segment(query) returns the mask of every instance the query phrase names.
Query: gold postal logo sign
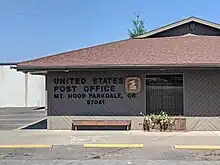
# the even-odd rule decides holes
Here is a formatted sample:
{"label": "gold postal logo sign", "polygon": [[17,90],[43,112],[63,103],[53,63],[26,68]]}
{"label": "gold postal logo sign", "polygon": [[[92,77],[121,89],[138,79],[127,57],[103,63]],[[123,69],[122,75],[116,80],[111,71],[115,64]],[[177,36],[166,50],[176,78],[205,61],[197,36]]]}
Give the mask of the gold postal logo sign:
{"label": "gold postal logo sign", "polygon": [[125,88],[128,93],[139,93],[141,90],[141,79],[138,77],[127,77],[125,80]]}

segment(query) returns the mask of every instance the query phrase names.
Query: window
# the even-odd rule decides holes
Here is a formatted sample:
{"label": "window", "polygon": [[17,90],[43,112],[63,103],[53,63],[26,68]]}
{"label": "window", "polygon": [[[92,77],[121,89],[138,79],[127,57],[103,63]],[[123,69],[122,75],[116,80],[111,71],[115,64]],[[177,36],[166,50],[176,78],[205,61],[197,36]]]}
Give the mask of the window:
{"label": "window", "polygon": [[183,75],[181,74],[175,75],[177,74],[170,74],[166,75],[148,75],[146,78],[146,106],[146,110],[147,114],[158,113],[162,110],[167,112],[168,114],[173,115],[183,115]]}

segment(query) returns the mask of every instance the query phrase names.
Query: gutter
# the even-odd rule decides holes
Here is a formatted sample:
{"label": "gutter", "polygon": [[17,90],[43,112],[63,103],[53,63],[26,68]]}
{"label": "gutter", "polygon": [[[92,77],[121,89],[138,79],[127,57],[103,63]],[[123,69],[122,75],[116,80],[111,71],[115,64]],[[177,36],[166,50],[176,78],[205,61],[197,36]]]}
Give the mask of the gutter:
{"label": "gutter", "polygon": [[13,65],[17,65],[19,63],[11,62],[6,63],[8,62],[5,63],[0,63],[0,67],[1,66]]}
{"label": "gutter", "polygon": [[199,69],[208,68],[219,68],[220,70],[220,64],[173,64],[169,65],[99,65],[81,66],[60,66],[48,67],[30,66],[20,66],[12,67],[10,68],[15,69],[18,71],[27,72],[46,71],[67,71],[65,72],[80,70],[86,70],[93,69],[97,70],[106,69],[115,69],[113,70],[120,69],[127,69],[125,70],[134,69],[158,69],[158,70],[178,68],[196,69],[201,68]]}

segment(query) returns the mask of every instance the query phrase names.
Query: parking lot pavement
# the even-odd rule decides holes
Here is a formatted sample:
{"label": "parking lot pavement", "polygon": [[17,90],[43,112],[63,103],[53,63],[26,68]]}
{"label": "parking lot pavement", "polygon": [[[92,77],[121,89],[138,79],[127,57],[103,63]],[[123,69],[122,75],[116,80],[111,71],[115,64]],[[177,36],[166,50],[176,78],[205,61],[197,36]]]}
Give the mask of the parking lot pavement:
{"label": "parking lot pavement", "polygon": [[107,165],[114,164],[139,164],[141,165],[146,164],[159,165],[166,164],[170,165],[175,164],[188,164],[192,165],[203,164],[219,164],[220,156],[220,152],[216,151],[196,151],[176,150],[172,148],[168,147],[154,147],[146,148],[130,149],[126,148],[122,149],[114,149],[110,148],[106,149],[94,148],[84,148],[80,146],[56,146],[55,148],[41,149],[8,149],[0,150],[0,164],[18,165],[23,164],[69,164],[67,165],[76,164],[90,165],[93,164],[103,164]]}
{"label": "parking lot pavement", "polygon": [[[174,144],[182,144],[219,145],[219,134],[212,134],[203,132],[202,136],[199,134],[187,132],[180,133],[174,132],[170,134],[160,132],[156,133],[144,132],[110,131],[88,131],[84,132],[72,131],[66,131],[30,130],[26,131],[22,130],[20,131],[0,131],[0,145],[26,144],[55,144],[52,148],[47,148],[17,149],[0,149],[0,164],[18,165],[21,164],[69,164],[82,164],[86,165],[97,164],[103,164],[107,165],[114,164],[159,164],[196,164],[219,164],[220,158],[220,151],[214,151],[178,150],[174,149]],[[141,148],[82,148],[84,143],[105,143],[103,144],[111,143],[143,143],[145,147]]]}
{"label": "parking lot pavement", "polygon": [[37,110],[34,108],[18,107],[20,108],[0,108],[0,130],[12,130],[29,124],[44,118],[46,117],[46,112],[43,108],[43,110]]}
{"label": "parking lot pavement", "polygon": [[128,164],[135,165],[190,165],[219,165],[219,163],[217,160],[216,162],[212,161],[211,162],[209,161],[169,161],[145,160],[129,161],[131,160],[122,161],[124,160],[94,160],[78,161],[62,160],[58,160],[54,161],[50,160],[49,161],[45,160],[40,161],[36,160],[32,161],[34,160],[28,161],[24,160],[22,161],[0,161],[1,162],[5,164],[3,165],[130,165]]}

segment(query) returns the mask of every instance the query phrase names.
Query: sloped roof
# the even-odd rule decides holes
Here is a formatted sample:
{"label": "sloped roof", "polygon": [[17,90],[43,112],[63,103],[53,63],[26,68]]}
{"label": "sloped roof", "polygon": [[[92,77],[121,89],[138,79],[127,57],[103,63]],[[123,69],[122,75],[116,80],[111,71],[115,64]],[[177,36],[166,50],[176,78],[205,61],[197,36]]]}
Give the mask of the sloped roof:
{"label": "sloped roof", "polygon": [[21,63],[17,65],[17,69],[31,69],[72,68],[113,67],[149,66],[209,66],[213,65],[220,66],[220,37],[216,36],[181,36],[177,37],[152,38],[138,39],[130,39],[111,43],[77,50],[46,57],[33,60]]}
{"label": "sloped roof", "polygon": [[169,24],[167,25],[156,29],[148,32],[142,35],[136,37],[134,38],[139,38],[139,39],[143,38],[147,38],[148,37],[164,31],[180,26],[184,24],[192,22],[196,22],[207,26],[215,28],[220,30],[220,24],[214,23],[200,18],[194,17],[190,17],[185,19],[184,19],[171,24]]}

